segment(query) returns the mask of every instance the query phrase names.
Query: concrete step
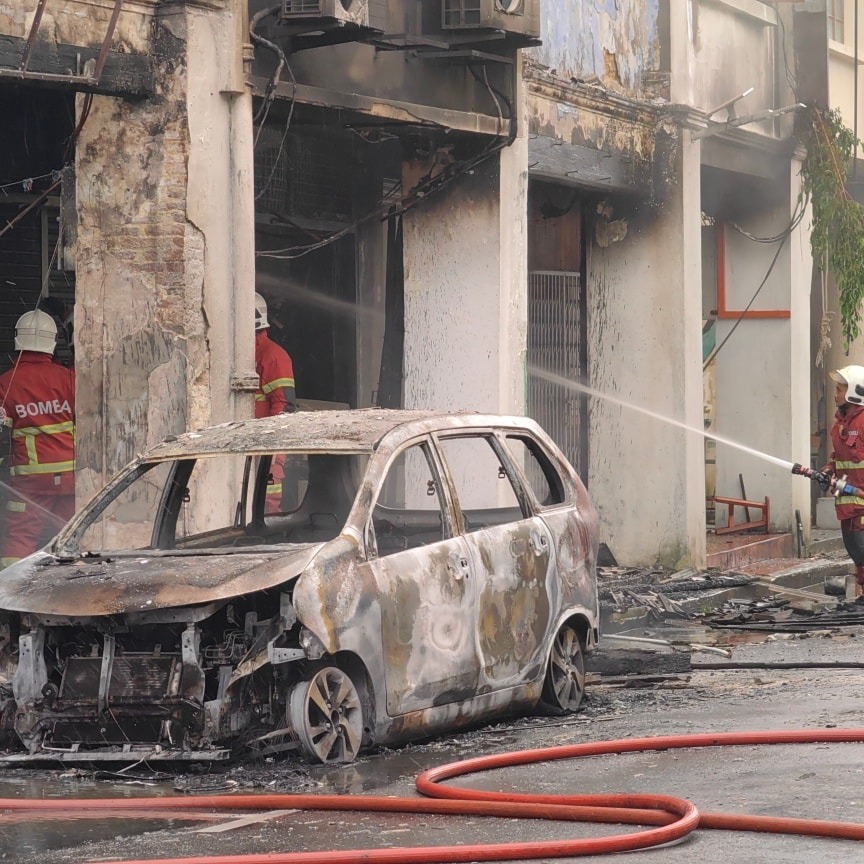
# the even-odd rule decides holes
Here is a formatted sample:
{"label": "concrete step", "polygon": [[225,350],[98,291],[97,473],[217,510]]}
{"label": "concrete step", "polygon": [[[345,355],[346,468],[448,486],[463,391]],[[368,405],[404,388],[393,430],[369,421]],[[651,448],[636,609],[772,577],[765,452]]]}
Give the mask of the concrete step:
{"label": "concrete step", "polygon": [[709,535],[707,546],[707,568],[725,571],[738,569],[757,562],[773,559],[790,558],[796,555],[796,544],[794,536],[789,532],[779,534],[757,534]]}

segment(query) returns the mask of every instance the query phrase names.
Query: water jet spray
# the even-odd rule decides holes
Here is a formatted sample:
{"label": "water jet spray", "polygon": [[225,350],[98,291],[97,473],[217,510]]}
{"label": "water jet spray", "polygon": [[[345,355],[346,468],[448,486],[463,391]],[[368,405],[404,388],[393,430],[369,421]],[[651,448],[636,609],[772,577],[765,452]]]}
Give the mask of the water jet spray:
{"label": "water jet spray", "polygon": [[864,498],[864,490],[847,483],[846,476],[838,477],[828,472],[818,471],[790,461],[757,450],[724,437],[690,425],[579,383],[534,366],[529,366],[530,374],[554,384],[582,392],[643,414],[684,430],[692,432],[702,437],[744,452],[788,470],[794,474],[815,480],[823,490],[832,492],[833,496],[852,495]]}
{"label": "water jet spray", "polygon": [[704,430],[642,407],[627,401],[531,365],[528,370],[532,375],[560,386],[576,390],[651,417],[686,431],[692,432],[702,437],[747,453],[760,459],[790,470],[797,464],[763,452],[731,440],[715,433],[710,433]]}

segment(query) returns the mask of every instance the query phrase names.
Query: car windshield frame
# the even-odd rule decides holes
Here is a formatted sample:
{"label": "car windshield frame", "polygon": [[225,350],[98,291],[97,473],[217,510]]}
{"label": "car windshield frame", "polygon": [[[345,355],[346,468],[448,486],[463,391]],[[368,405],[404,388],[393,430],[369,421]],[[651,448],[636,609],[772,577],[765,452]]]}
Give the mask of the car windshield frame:
{"label": "car windshield frame", "polygon": [[[247,543],[235,548],[216,543],[212,547],[200,542],[208,536],[206,531],[191,538],[195,544],[185,548],[176,535],[179,510],[190,477],[197,464],[227,455],[243,459],[242,480],[237,489],[236,504],[230,527],[239,530],[260,528],[263,535],[277,531],[281,524],[287,524],[302,507],[273,514],[265,512],[266,483],[272,459],[282,454],[292,457],[330,457],[338,460],[349,458],[365,460],[349,470],[353,484],[353,495],[342,510],[346,517],[352,513],[360,490],[363,486],[371,454],[365,448],[333,449],[298,448],[290,451],[267,451],[257,446],[248,450],[231,450],[226,454],[211,451],[193,452],[159,458],[140,458],[121,471],[86,504],[61,531],[47,550],[53,557],[63,560],[77,560],[90,558],[210,554],[228,554],[265,548],[283,549],[287,541]],[[166,464],[169,468],[161,482],[157,499],[154,503],[148,545],[88,550],[82,546],[86,534],[123,494],[146,475]],[[333,522],[332,516],[328,521],[336,537],[345,525],[348,518]]]}

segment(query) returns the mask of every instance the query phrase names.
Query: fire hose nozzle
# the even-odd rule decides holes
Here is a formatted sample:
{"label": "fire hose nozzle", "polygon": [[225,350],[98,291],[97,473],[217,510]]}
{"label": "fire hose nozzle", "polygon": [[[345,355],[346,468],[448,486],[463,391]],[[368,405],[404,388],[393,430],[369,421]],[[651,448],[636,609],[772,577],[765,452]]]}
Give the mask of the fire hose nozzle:
{"label": "fire hose nozzle", "polygon": [[795,463],[791,469],[793,474],[801,476],[815,480],[824,491],[833,490],[836,488],[834,479],[830,473],[816,470],[805,466],[799,463]]}
{"label": "fire hose nozzle", "polygon": [[825,493],[830,491],[836,498],[842,495],[853,495],[864,498],[864,491],[848,483],[846,474],[841,477],[833,476],[832,472],[818,471],[798,463],[794,463],[791,472],[796,475],[803,476],[815,480]]}

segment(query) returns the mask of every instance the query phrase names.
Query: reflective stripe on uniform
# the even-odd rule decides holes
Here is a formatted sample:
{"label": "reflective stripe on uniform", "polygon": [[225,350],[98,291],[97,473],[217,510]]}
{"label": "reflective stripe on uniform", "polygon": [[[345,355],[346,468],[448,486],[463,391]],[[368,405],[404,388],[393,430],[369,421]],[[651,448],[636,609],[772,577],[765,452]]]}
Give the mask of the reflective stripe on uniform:
{"label": "reflective stripe on uniform", "polygon": [[26,503],[19,501],[9,501],[6,506],[6,510],[14,512],[26,512]]}
{"label": "reflective stripe on uniform", "polygon": [[35,475],[58,474],[71,472],[75,470],[75,465],[74,460],[69,460],[63,462],[39,464],[33,464],[14,466],[10,468],[10,474],[15,476],[30,475]]}
{"label": "reflective stripe on uniform", "polygon": [[63,422],[52,424],[47,424],[43,426],[19,427],[13,431],[13,437],[23,437],[28,435],[33,436],[40,434],[59,434],[67,432],[73,433],[75,427],[73,421],[61,421]]}
{"label": "reflective stripe on uniform", "polygon": [[835,461],[835,470],[839,469],[848,470],[859,470],[864,469],[864,462],[858,461],[859,462],[847,461]]}
{"label": "reflective stripe on uniform", "polygon": [[0,569],[8,567],[17,562],[21,560],[20,558],[8,557],[0,558]]}
{"label": "reflective stripe on uniform", "polygon": [[839,496],[836,500],[836,506],[839,507],[845,505],[854,505],[864,507],[864,498],[856,496]]}
{"label": "reflective stripe on uniform", "polygon": [[40,435],[50,435],[71,434],[74,442],[75,436],[75,426],[74,421],[61,421],[63,422],[42,426],[20,427],[12,431],[12,439],[23,439],[29,464],[14,466],[9,470],[12,475],[27,475],[57,473],[64,473],[74,470],[74,461],[40,464],[37,449],[37,444]]}
{"label": "reflective stripe on uniform", "polygon": [[278,389],[286,387],[294,388],[295,382],[293,378],[279,378],[262,385],[261,389],[264,394],[268,394]]}

